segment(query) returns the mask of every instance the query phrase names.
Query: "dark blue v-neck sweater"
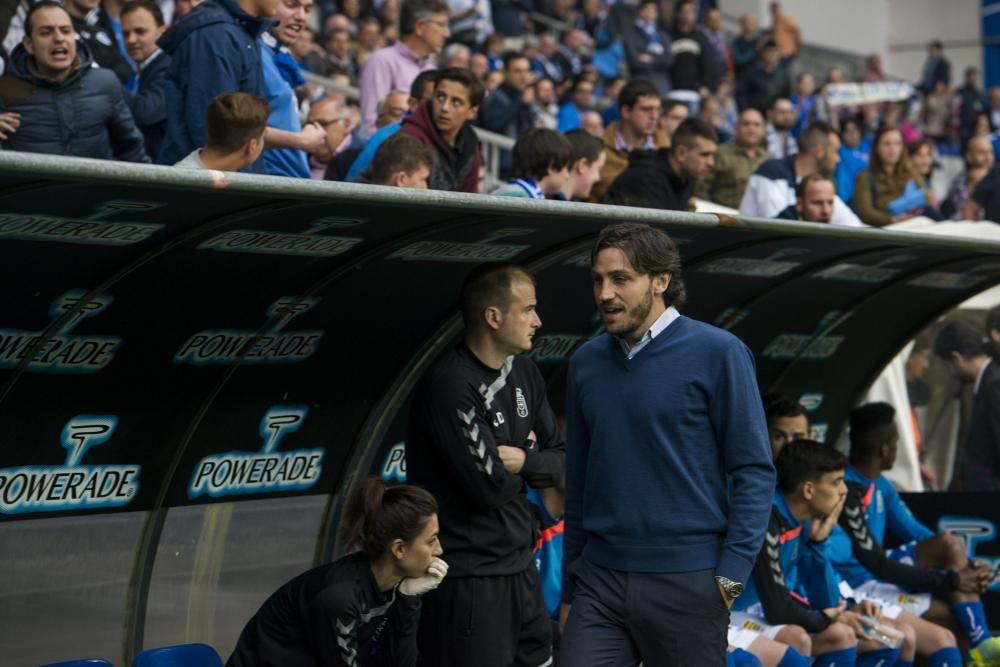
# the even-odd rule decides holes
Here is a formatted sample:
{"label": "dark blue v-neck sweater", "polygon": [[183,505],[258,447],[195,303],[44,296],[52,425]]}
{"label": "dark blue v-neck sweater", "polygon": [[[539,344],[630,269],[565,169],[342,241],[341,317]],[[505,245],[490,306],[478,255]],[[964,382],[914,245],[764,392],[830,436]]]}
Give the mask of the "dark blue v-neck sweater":
{"label": "dark blue v-neck sweater", "polygon": [[[746,583],[768,524],[775,476],[752,354],[738,338],[718,328],[680,316],[629,361],[616,338],[605,333],[582,346],[571,359],[567,394],[567,483],[564,573],[580,555],[598,566],[626,572],[680,572],[709,569],[732,580]],[[570,603],[573,589],[570,576],[564,582],[563,600]]]}

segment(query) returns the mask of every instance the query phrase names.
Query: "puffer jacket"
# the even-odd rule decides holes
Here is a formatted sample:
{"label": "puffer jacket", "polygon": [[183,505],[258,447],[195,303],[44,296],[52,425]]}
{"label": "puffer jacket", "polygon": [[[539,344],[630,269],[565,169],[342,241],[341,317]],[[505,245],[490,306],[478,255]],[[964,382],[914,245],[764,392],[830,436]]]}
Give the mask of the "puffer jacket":
{"label": "puffer jacket", "polygon": [[[206,0],[165,33],[156,43],[172,57],[165,88],[167,131],[157,161],[161,164],[174,164],[206,143],[207,133],[206,109],[213,98],[226,92],[245,92],[267,99],[258,37],[272,27],[273,21],[249,15],[233,0]],[[264,173],[264,159],[259,159],[248,171]]]}
{"label": "puffer jacket", "polygon": [[480,152],[478,139],[470,123],[466,122],[459,132],[454,146],[449,145],[434,124],[431,111],[431,102],[428,102],[403,119],[400,132],[417,138],[435,153],[435,164],[428,179],[429,189],[459,192],[479,193]]}
{"label": "puffer jacket", "polygon": [[0,112],[16,112],[21,114],[21,125],[2,145],[4,149],[11,150],[133,162],[149,162],[142,137],[127,106],[120,83],[112,70],[93,67],[93,59],[85,44],[77,41],[77,67],[64,81],[56,82],[35,76],[29,68],[29,57],[22,44],[13,49],[9,73],[0,78]]}

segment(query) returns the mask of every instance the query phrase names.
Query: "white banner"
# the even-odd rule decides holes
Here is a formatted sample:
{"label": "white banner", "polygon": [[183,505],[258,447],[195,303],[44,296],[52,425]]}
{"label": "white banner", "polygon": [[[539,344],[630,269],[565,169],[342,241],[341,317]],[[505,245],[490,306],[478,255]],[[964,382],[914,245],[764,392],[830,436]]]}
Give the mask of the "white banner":
{"label": "white banner", "polygon": [[890,81],[886,82],[829,84],[826,88],[826,98],[831,106],[855,106],[863,104],[905,100],[911,97],[914,93],[914,88],[910,83],[899,81]]}

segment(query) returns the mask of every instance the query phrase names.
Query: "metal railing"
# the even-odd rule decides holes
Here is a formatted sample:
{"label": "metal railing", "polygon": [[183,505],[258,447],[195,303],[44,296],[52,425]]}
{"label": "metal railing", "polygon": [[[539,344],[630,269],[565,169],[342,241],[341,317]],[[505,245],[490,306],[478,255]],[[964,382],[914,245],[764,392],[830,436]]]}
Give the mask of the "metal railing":
{"label": "metal railing", "polygon": [[[482,164],[481,173],[481,191],[489,193],[504,182],[500,177],[501,151],[512,151],[515,141],[509,137],[488,131],[478,127],[474,128],[480,143]],[[360,101],[360,92],[358,88],[342,84],[311,72],[303,71],[302,73],[307,82],[315,84],[344,95],[351,101]]]}

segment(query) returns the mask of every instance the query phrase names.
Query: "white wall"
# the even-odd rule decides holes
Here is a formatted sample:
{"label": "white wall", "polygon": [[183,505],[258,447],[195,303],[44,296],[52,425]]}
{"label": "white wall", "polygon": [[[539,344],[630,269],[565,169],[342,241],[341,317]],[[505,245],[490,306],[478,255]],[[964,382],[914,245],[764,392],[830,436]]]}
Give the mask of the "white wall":
{"label": "white wall", "polygon": [[[805,43],[863,55],[877,52],[882,56],[884,69],[889,75],[913,81],[918,79],[926,54],[926,43],[935,38],[942,40],[953,68],[953,82],[961,82],[962,70],[969,65],[982,66],[982,51],[980,33],[980,0],[837,0],[831,3],[814,0],[784,0],[781,5],[800,25]],[[770,24],[769,0],[719,0],[720,6],[727,15],[736,16],[748,11],[757,13],[763,28]]]}

